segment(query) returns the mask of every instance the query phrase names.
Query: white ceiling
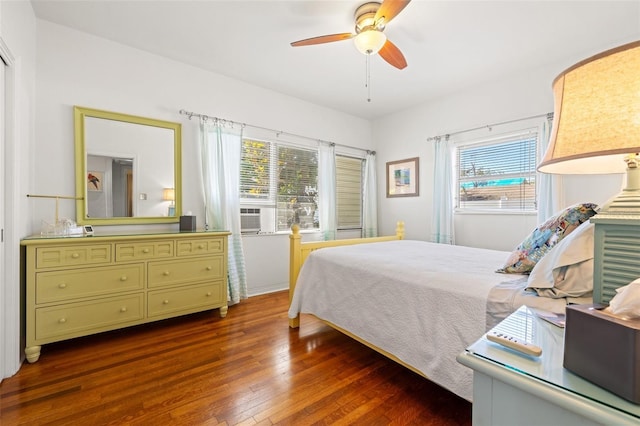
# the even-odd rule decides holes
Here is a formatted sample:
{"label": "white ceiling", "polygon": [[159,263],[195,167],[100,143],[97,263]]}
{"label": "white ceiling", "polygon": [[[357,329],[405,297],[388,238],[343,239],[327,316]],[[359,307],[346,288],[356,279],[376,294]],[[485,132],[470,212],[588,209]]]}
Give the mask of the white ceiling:
{"label": "white ceiling", "polygon": [[376,55],[371,62],[371,102],[367,102],[365,56],[357,51],[351,40],[320,45],[292,48],[290,42],[315,36],[353,31],[355,10],[364,0],[321,1],[301,0],[280,1],[162,0],[30,0],[37,17],[99,36],[317,104],[369,119],[383,116],[485,82],[490,82],[531,67],[577,60],[640,36],[640,0],[560,1],[555,0],[511,1],[414,0],[386,27],[385,34],[405,55],[409,66],[403,70],[393,68]]}

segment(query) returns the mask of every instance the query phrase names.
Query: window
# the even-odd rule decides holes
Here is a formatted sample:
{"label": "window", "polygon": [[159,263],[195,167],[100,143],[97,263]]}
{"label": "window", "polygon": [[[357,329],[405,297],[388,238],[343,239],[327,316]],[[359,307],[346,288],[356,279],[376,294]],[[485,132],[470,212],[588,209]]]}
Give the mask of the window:
{"label": "window", "polygon": [[297,147],[284,144],[247,139],[243,139],[240,175],[240,198],[242,207],[260,207],[260,231],[265,232],[287,231],[293,223],[299,223],[302,229],[318,229],[319,225],[317,209],[317,187],[318,157],[317,150]]}
{"label": "window", "polygon": [[312,150],[276,145],[277,157],[277,231],[288,230],[293,223],[298,223],[302,229],[319,229],[319,224],[317,200],[318,150]]}
{"label": "window", "polygon": [[499,138],[481,143],[458,146],[457,155],[458,209],[464,209],[536,211],[536,155],[537,135],[534,131],[515,136]]}
{"label": "window", "polygon": [[250,203],[255,202],[259,204],[275,204],[275,195],[271,189],[271,164],[272,160],[271,151],[271,144],[267,142],[243,139],[242,144],[242,148],[240,174],[240,199],[246,203]]}
{"label": "window", "polygon": [[362,204],[363,182],[363,159],[336,155],[336,175],[337,223],[338,229],[357,229],[362,227]]}
{"label": "window", "polygon": [[[288,231],[293,223],[299,223],[302,230],[319,230],[319,215],[317,202],[318,152],[316,148],[304,148],[280,142],[273,142],[250,139],[243,139],[240,178],[240,198],[243,214],[242,220],[248,224],[244,232],[269,232]],[[358,158],[336,155],[336,212],[339,229],[361,229],[362,207],[363,159]]]}

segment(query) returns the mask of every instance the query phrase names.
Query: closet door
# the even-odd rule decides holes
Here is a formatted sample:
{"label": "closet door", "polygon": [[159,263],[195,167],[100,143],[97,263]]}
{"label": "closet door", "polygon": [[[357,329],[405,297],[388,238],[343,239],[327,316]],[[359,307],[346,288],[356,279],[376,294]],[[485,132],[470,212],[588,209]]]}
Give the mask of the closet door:
{"label": "closet door", "polygon": [[5,162],[6,126],[5,118],[6,104],[6,96],[5,79],[6,65],[0,55],[0,319],[2,323],[0,327],[0,343],[3,348],[8,348],[0,351],[0,381],[4,378],[7,359],[7,350],[13,349],[12,345],[8,345],[6,341],[7,335],[5,327],[7,323],[5,316],[8,314],[5,307],[7,306],[7,293],[5,293],[7,276],[6,272],[5,243],[5,208],[6,204],[5,199],[5,186],[10,180],[6,173],[7,168]]}
{"label": "closet door", "polygon": [[4,264],[5,259],[4,254],[4,237],[5,215],[5,186],[9,180],[6,173],[5,160],[5,137],[6,133],[5,116],[6,97],[5,82],[5,73],[6,65],[0,56],[0,179],[0,271],[5,271]]}

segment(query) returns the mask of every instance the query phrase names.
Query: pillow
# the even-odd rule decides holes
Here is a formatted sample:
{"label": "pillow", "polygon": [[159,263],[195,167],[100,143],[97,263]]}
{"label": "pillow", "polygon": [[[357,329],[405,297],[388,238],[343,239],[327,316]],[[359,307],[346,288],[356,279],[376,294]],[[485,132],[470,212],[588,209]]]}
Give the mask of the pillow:
{"label": "pillow", "polygon": [[528,274],[541,259],[558,243],[567,236],[581,224],[585,222],[592,216],[596,214],[597,205],[592,203],[580,203],[567,208],[550,218],[541,225],[534,229],[530,235],[514,250],[506,261],[503,267],[496,272],[507,273]]}
{"label": "pillow", "polygon": [[531,272],[527,284],[527,289],[533,290],[540,296],[552,298],[575,297],[591,296],[593,290],[594,246],[594,225],[590,223],[584,223],[568,236],[561,241],[544,257],[538,262]]}

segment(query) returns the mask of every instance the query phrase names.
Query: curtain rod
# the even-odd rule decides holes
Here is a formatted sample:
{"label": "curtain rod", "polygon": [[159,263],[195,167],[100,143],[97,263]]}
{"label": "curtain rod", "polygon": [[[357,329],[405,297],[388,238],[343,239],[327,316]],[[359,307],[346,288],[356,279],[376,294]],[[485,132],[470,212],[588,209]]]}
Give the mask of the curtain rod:
{"label": "curtain rod", "polygon": [[375,151],[365,149],[318,139],[292,133],[249,124],[243,123],[239,123],[229,120],[188,111],[182,109],[178,112],[182,115],[187,115],[190,121],[194,116],[205,122],[209,120],[216,122],[221,122],[223,125],[228,124],[232,125],[237,124],[243,128],[246,127],[272,132],[277,135],[275,136],[286,135],[318,142],[330,144],[334,146],[338,146],[363,151],[369,154],[376,155]]}
{"label": "curtain rod", "polygon": [[495,126],[513,123],[546,116],[548,120],[552,119],[554,114],[551,111],[550,113],[540,114],[522,118],[491,124],[463,130],[440,135],[427,138],[427,141],[437,140],[443,137],[447,138],[454,135],[465,133],[486,128],[490,130]]}

